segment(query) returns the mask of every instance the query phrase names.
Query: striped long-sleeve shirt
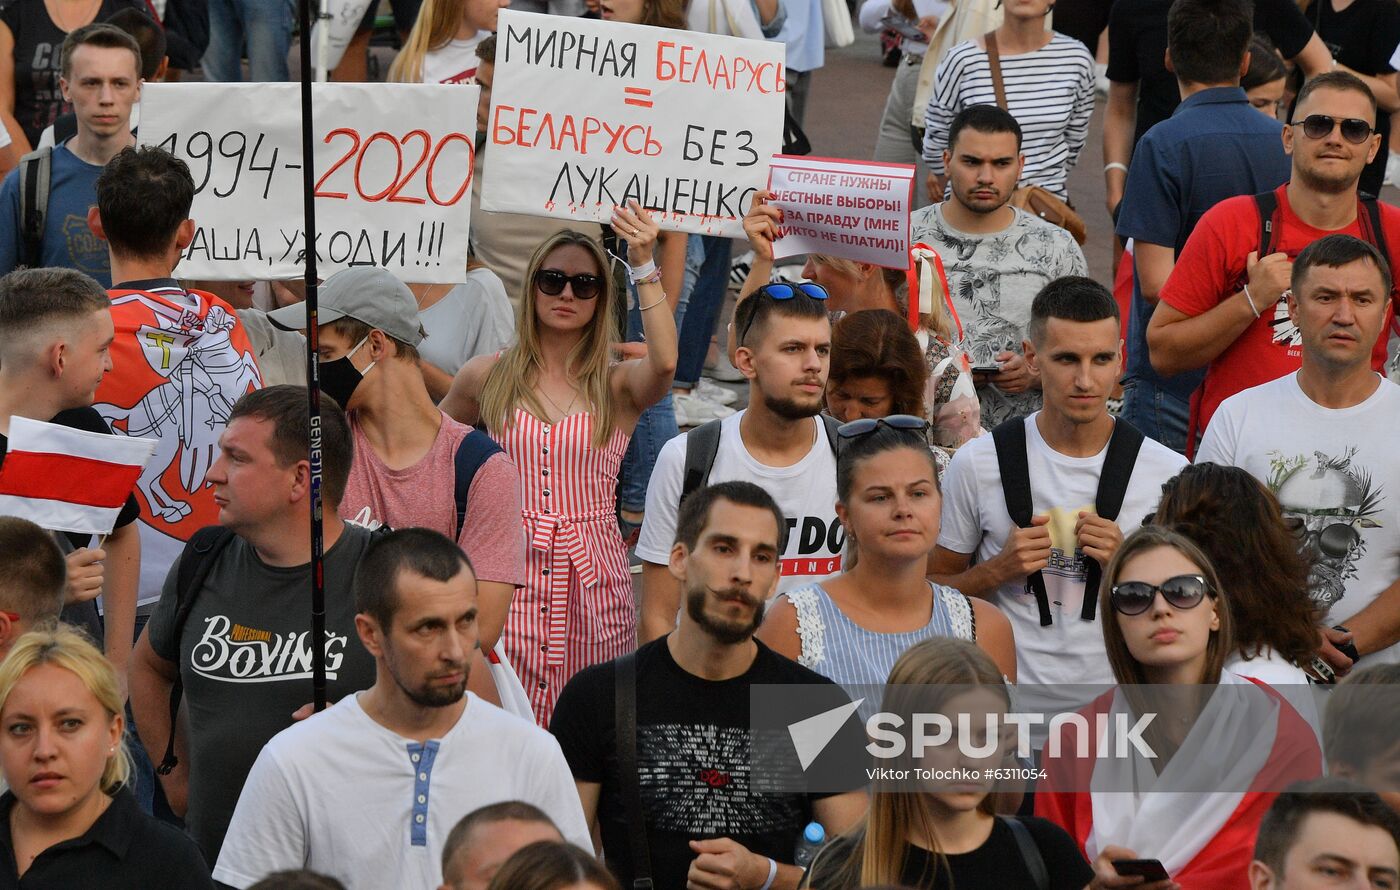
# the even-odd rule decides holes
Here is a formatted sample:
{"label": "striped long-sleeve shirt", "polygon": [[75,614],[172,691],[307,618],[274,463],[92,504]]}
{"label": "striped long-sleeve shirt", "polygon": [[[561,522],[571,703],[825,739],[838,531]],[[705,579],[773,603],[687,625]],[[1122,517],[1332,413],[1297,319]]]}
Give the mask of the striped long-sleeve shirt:
{"label": "striped long-sleeve shirt", "polygon": [[[1027,160],[1019,184],[1040,186],[1063,198],[1067,197],[1066,180],[1086,140],[1094,101],[1094,62],[1081,42],[1056,32],[1049,43],[1037,51],[1016,55],[1001,54],[1001,65],[1009,110],[1023,130],[1023,152]],[[934,88],[927,108],[923,158],[932,172],[944,176],[943,154],[953,117],[964,108],[979,104],[997,104],[987,52],[974,41],[966,41],[952,48],[937,66]]]}

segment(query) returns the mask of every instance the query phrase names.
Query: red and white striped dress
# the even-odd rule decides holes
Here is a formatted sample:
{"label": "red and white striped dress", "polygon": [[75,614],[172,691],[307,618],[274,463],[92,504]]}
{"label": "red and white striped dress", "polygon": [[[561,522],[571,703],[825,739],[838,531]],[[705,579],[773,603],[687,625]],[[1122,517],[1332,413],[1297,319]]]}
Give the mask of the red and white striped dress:
{"label": "red and white striped dress", "polygon": [[626,550],[616,520],[616,489],[619,469],[630,437],[616,428],[604,449],[593,448],[593,417],[587,412],[572,413],[556,424],[544,423],[529,412],[516,407],[512,426],[494,436],[516,463],[522,480],[523,523],[527,540],[525,586],[514,596],[503,637],[507,652],[529,697],[538,723],[546,727],[563,686],[579,669],[619,657],[636,647],[636,611]]}

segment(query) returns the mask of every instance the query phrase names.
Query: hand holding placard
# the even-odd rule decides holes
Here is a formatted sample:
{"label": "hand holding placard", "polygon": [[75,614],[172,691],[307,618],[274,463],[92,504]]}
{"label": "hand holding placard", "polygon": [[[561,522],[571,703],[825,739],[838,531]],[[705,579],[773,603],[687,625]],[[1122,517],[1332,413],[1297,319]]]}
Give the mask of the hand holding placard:
{"label": "hand holding placard", "polygon": [[908,269],[909,225],[913,188],[914,166],[779,155],[772,159],[769,202],[782,212],[782,223],[773,249],[777,258],[809,253],[829,254],[883,267]]}

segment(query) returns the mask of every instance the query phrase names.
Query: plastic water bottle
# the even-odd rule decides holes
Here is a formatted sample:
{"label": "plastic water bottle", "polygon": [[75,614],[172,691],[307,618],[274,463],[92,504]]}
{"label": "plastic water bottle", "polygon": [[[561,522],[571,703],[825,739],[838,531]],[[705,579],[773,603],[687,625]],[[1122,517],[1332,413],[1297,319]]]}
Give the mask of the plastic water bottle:
{"label": "plastic water bottle", "polygon": [[794,854],[794,864],[804,869],[809,867],[826,841],[826,836],[823,826],[816,822],[810,822],[803,831]]}

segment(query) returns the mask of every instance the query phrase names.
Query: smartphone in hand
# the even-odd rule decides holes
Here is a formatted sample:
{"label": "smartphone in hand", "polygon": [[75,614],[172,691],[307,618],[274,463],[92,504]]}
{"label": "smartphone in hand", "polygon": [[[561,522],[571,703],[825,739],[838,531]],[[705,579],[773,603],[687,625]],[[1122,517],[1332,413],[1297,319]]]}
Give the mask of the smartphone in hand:
{"label": "smartphone in hand", "polygon": [[1112,860],[1112,865],[1119,876],[1140,876],[1149,882],[1170,880],[1170,875],[1160,861],[1155,859],[1125,859],[1121,860]]}

